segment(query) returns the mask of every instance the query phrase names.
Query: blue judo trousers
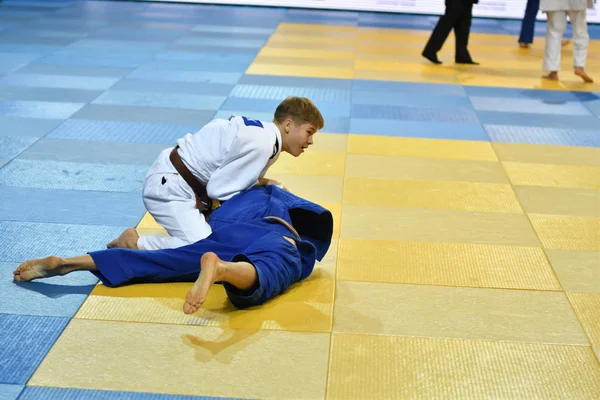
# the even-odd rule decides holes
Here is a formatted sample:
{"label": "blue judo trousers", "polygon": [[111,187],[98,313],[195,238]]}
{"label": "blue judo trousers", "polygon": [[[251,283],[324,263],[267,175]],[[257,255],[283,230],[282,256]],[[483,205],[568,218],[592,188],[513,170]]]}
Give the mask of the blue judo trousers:
{"label": "blue judo trousers", "polygon": [[[312,273],[316,260],[322,260],[330,246],[333,230],[333,219],[329,210],[270,184],[265,187],[255,187],[233,197],[212,213],[209,220],[213,233],[205,239],[179,248],[147,251],[123,249],[109,249],[90,253],[98,270],[95,274],[105,286],[112,287],[135,283],[184,282],[195,281],[199,275],[200,259],[205,252],[214,252],[224,261],[245,261],[251,263],[257,271],[258,283],[252,290],[243,291],[225,282],[223,284],[230,300],[235,307],[242,308],[259,305],[284,292],[293,284],[304,280]],[[279,217],[294,226],[301,239],[296,238],[290,230],[281,224],[264,217],[268,216]],[[296,246],[285,240],[283,236],[295,238]]]}

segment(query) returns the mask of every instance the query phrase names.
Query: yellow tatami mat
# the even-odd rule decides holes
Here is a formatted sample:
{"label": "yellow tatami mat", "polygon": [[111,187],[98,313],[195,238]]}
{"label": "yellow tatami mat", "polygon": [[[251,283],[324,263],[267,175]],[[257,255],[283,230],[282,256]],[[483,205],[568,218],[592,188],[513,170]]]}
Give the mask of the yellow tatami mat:
{"label": "yellow tatami mat", "polygon": [[[179,394],[201,399],[352,400],[465,399],[600,400],[600,46],[598,26],[592,27],[586,69],[598,81],[587,85],[572,73],[573,41],[562,48],[560,82],[541,79],[545,38],[537,36],[531,49],[519,49],[515,20],[475,20],[468,47],[477,65],[455,65],[453,34],[438,55],[444,64],[433,65],[421,56],[435,17],[254,7],[110,1],[0,1],[0,187],[0,232],[7,232],[0,248],[0,268],[6,275],[0,297],[0,399],[142,399],[181,400]],[[31,283],[13,282],[12,270],[28,258],[96,250],[133,225],[141,236],[168,234],[142,207],[140,193],[145,174],[158,151],[217,116],[243,115],[251,119],[268,120],[278,103],[288,95],[309,96],[324,114],[325,126],[299,158],[283,152],[264,177],[278,180],[293,193],[330,209],[334,219],[332,247],[308,278],[260,306],[239,310],[231,304],[221,283],[213,284],[201,309],[188,316],[182,309],[192,283],[139,283],[108,289],[85,271]],[[370,26],[421,27],[423,29],[396,29]]]}
{"label": "yellow tatami mat", "polygon": [[[472,32],[469,39],[469,49],[473,57],[482,64],[475,66],[454,64],[454,35],[451,33],[439,55],[440,60],[445,61],[444,65],[433,65],[422,58],[420,54],[430,34],[429,30],[376,28],[371,27],[331,26],[327,29],[311,24],[282,23],[269,39],[247,71],[248,74],[298,76],[349,79],[362,79],[451,84],[474,86],[505,87],[592,92],[600,92],[600,83],[586,84],[572,72],[572,43],[562,49],[560,81],[550,81],[543,79],[542,63],[545,41],[543,37],[536,37],[535,47],[528,49],[519,49],[516,38],[507,35],[491,34]],[[589,46],[586,69],[592,73],[600,69],[600,43],[592,39]],[[315,59],[313,64],[304,61]]]}
{"label": "yellow tatami mat", "polygon": [[328,380],[328,399],[344,400],[349,399],[399,399],[416,398],[420,399],[449,398],[455,399],[476,398],[562,399],[566,398],[593,399],[600,393],[600,369],[591,347],[534,343],[431,338],[333,333],[330,367],[331,373]]}
{"label": "yellow tatami mat", "polygon": [[[323,398],[325,393],[330,335],[326,333],[305,333],[289,331],[257,330],[191,326],[97,321],[74,319],[66,329],[30,381],[30,385],[62,387],[97,388],[108,390],[178,394],[246,398],[281,399],[292,393],[299,398]],[[84,369],[79,367],[87,360],[95,360]]]}
{"label": "yellow tatami mat", "polygon": [[[590,187],[596,180],[591,168],[597,168],[593,153],[580,148],[534,145],[501,145],[464,141],[372,137],[357,135],[317,134],[315,152],[280,160],[270,175],[295,192],[332,210],[336,224],[332,249],[307,280],[263,306],[241,311],[230,305],[221,284],[212,287],[204,307],[192,316],[181,313],[188,283],[134,285],[110,290],[98,284],[32,378],[30,384],[132,391],[250,398],[355,399],[437,398],[441,392],[451,397],[593,398],[600,393],[600,365],[595,355],[600,347],[598,281],[600,268],[598,190]],[[161,233],[160,226],[147,214],[138,225],[141,234]],[[162,370],[135,371],[158,359]],[[90,357],[96,361],[83,371],[73,366]],[[81,340],[93,332],[105,332],[92,343]],[[226,383],[229,371],[235,371],[237,384]],[[183,379],[182,368],[197,378]]]}

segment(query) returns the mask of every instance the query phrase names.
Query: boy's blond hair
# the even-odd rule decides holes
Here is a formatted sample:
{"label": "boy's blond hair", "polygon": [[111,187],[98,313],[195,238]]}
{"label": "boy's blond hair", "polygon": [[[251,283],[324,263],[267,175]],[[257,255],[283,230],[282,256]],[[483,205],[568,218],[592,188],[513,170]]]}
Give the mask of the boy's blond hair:
{"label": "boy's blond hair", "polygon": [[320,112],[310,99],[303,97],[289,96],[279,104],[274,115],[274,120],[277,124],[281,124],[288,118],[298,124],[311,123],[318,131],[324,127],[324,120]]}

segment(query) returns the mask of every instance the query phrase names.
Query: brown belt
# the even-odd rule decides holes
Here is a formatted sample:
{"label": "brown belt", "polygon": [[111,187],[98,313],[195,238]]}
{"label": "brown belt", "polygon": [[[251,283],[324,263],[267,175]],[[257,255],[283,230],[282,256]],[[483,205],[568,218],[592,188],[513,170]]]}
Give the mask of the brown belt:
{"label": "brown belt", "polygon": [[196,195],[197,201],[196,200],[197,206],[201,211],[210,211],[213,205],[211,200],[208,195],[205,185],[195,178],[180,157],[177,150],[180,146],[176,146],[171,152],[169,157],[171,162],[179,174],[192,189]]}

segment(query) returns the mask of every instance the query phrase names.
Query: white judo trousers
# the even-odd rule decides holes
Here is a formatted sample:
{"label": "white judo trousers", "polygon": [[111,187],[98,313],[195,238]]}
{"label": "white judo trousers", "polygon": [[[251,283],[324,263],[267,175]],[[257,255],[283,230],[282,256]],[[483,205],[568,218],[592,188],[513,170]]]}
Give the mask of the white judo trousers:
{"label": "white judo trousers", "polygon": [[[208,196],[215,200],[227,200],[236,194],[255,185],[258,179],[263,177],[268,169],[277,159],[281,150],[281,135],[276,125],[270,122],[251,120],[244,117],[233,117],[228,120],[213,120],[194,134],[188,134],[177,141],[179,156],[197,180],[205,184]],[[147,210],[153,217],[167,232],[170,236],[140,236],[137,244],[139,249],[152,250],[181,247],[208,237],[211,233],[211,229],[202,212],[196,208],[196,196],[192,189],[178,173],[169,158],[173,146],[161,152],[146,176],[143,189],[143,200]]]}
{"label": "white judo trousers", "polygon": [[572,26],[573,36],[573,63],[574,67],[584,67],[586,62],[587,57],[589,37],[586,18],[587,14],[585,8],[584,10],[573,10],[547,11],[547,17],[546,44],[543,65],[543,69],[547,71],[560,71],[562,45],[561,42],[566,29],[568,16]]}
{"label": "white judo trousers", "polygon": [[[162,151],[154,165],[165,172],[147,175],[143,190],[143,201],[146,208],[156,221],[160,225],[166,230],[169,236],[140,236],[137,244],[139,249],[152,250],[181,247],[208,237],[211,233],[211,229],[204,216],[196,206],[196,197],[192,189],[174,169],[169,159],[169,155],[173,148]],[[170,168],[173,172],[167,172]]]}

